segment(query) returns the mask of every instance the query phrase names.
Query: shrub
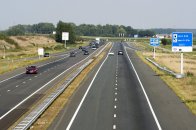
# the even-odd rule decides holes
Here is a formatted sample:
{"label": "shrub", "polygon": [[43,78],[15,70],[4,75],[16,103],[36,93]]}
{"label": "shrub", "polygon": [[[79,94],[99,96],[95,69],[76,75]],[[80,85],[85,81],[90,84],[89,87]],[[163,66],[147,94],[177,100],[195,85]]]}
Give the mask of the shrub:
{"label": "shrub", "polygon": [[193,77],[195,75],[193,73],[188,71],[187,74],[188,77]]}

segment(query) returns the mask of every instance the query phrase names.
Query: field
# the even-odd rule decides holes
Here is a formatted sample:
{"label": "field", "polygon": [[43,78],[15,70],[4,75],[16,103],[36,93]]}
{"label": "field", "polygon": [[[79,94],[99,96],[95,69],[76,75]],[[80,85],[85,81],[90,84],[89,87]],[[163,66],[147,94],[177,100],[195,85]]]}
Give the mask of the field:
{"label": "field", "polygon": [[[56,43],[55,40],[49,37],[43,36],[20,36],[12,37],[14,36],[5,39],[8,39],[6,40],[0,40],[0,74],[11,71],[18,68],[26,66],[30,64],[33,64],[47,59],[49,58],[43,58],[39,59],[37,58],[33,58],[31,57],[36,57],[38,56],[37,49],[41,47],[42,49],[43,47],[45,52],[49,52],[50,54],[58,52],[68,51],[70,49],[74,48],[78,48],[78,46],[84,46],[88,44],[87,42],[74,44],[67,44],[67,49],[64,48],[64,44]],[[31,58],[31,60],[26,60],[29,58]],[[6,49],[4,50],[4,45]],[[10,42],[12,43],[7,43]]]}

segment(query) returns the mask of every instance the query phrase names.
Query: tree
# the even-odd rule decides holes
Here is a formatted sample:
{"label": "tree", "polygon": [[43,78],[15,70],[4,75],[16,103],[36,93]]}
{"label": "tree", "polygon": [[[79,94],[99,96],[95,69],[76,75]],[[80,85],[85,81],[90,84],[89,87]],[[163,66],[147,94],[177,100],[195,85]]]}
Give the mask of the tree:
{"label": "tree", "polygon": [[18,25],[10,27],[7,31],[7,35],[12,36],[24,35],[25,33],[25,29],[23,25]]}
{"label": "tree", "polygon": [[138,33],[139,36],[142,37],[151,37],[155,35],[155,33],[153,31],[149,30],[140,30]]}
{"label": "tree", "polygon": [[128,38],[129,37],[133,37],[136,33],[137,35],[137,30],[133,29],[131,26],[127,26],[125,29],[127,33]]}
{"label": "tree", "polygon": [[125,36],[127,32],[126,31],[124,27],[125,26],[120,26],[117,31],[118,34],[123,34],[123,36]]}
{"label": "tree", "polygon": [[51,34],[55,29],[54,25],[51,23],[40,23],[32,25],[32,33],[45,34]]}
{"label": "tree", "polygon": [[171,39],[169,39],[163,38],[162,40],[161,38],[161,43],[164,45],[171,45]]}
{"label": "tree", "polygon": [[59,21],[57,25],[56,32],[56,41],[59,42],[63,42],[62,39],[62,32],[69,32],[69,38],[68,43],[75,43],[76,38],[74,28],[73,30],[73,25],[69,23],[65,23],[61,21]]}

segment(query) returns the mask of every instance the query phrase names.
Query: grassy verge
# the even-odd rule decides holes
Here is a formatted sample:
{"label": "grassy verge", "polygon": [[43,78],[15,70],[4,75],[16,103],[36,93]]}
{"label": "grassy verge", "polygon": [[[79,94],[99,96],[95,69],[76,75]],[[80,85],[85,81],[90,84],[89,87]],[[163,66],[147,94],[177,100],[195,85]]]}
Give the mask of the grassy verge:
{"label": "grassy verge", "polygon": [[[183,103],[185,103],[192,112],[196,115],[196,59],[193,59],[188,56],[185,57],[184,68],[185,74],[187,75],[185,78],[181,79],[177,79],[174,77],[165,73],[166,72],[161,71],[154,66],[150,63],[145,60],[145,57],[151,57],[152,54],[148,52],[137,52],[137,55],[147,64],[152,68],[169,87],[179,96]],[[180,64],[179,59],[180,61],[180,57],[176,54],[170,53],[172,54],[162,53],[158,53],[157,55],[156,53],[156,57],[155,61],[163,66],[165,66],[178,73],[179,73],[180,69],[179,69]]]}
{"label": "grassy verge", "polygon": [[[9,52],[6,53],[10,53],[8,57],[5,58],[7,59],[1,59],[0,62],[0,74],[2,74],[16,69],[22,67],[32,64],[36,64],[35,63],[43,61],[49,59],[47,58],[36,59],[30,60],[25,60],[28,58],[37,56],[36,51],[33,55],[33,52],[32,54],[22,53],[13,52],[13,54],[12,54]],[[46,53],[47,52],[48,52],[52,54],[52,53],[56,53],[60,52],[69,51],[71,49],[78,48],[80,46],[84,46],[88,45],[87,41],[86,43],[74,44],[69,44],[67,45],[67,49],[65,49],[63,44],[57,44],[54,46],[50,46],[44,47]]]}
{"label": "grassy verge", "polygon": [[0,74],[6,73],[7,72],[12,71],[18,68],[23,67],[28,65],[37,63],[43,61],[47,60],[49,58],[42,58],[40,59],[27,60],[23,59],[25,60],[17,60],[19,61],[15,60],[11,60],[1,61],[0,64]]}

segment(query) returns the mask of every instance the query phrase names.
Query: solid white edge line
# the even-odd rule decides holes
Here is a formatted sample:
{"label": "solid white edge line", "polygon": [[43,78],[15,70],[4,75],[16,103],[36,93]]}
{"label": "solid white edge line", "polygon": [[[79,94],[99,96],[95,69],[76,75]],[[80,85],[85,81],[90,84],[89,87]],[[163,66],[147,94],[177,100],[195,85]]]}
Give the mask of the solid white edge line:
{"label": "solid white edge line", "polygon": [[[30,98],[38,92],[49,84],[56,79],[69,70],[77,65],[81,63],[87,59],[97,51],[94,51],[93,53],[84,59],[77,63],[72,66],[66,70],[64,71],[60,74],[51,80],[40,88],[34,92],[26,98],[11,109],[3,115],[0,117],[0,121],[2,119],[15,109]],[[107,45],[106,43],[105,48]]]}
{"label": "solid white edge line", "polygon": [[148,104],[150,108],[152,114],[156,123],[159,130],[163,130],[162,129],[158,120],[158,118],[157,118],[152,106],[150,101],[145,90],[141,81],[134,66],[131,60],[130,61],[130,57],[129,57],[126,49],[128,47],[125,47],[125,49],[124,49],[128,58],[135,73],[140,85],[142,89]]}
{"label": "solid white edge line", "polygon": [[[93,83],[99,72],[104,64],[108,58],[108,54],[105,59],[102,63],[98,70],[97,71],[90,84],[88,87],[88,88],[85,93],[81,101],[80,102],[80,103],[77,108],[69,123],[66,129],[66,130],[70,130],[71,127],[80,109],[89,91],[92,86]],[[113,45],[112,43],[112,47],[111,47],[109,52],[110,52],[113,46]]]}

